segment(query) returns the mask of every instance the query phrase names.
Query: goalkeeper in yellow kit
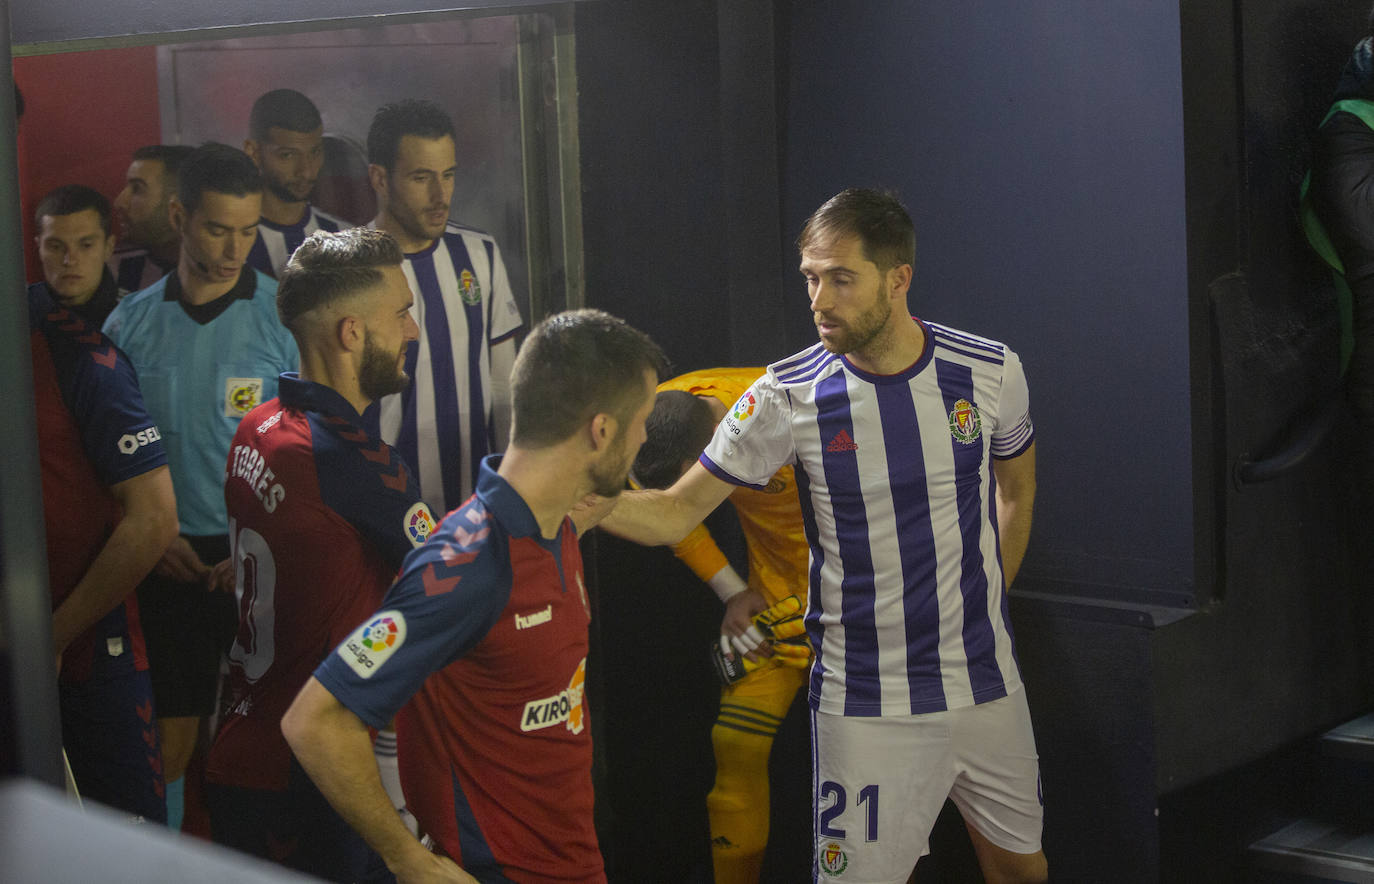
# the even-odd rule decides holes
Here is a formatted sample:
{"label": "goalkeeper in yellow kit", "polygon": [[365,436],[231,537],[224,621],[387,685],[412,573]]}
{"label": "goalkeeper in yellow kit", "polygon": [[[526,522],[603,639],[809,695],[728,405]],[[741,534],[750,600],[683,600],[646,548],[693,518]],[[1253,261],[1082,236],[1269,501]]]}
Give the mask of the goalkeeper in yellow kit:
{"label": "goalkeeper in yellow kit", "polygon": [[[769,756],[777,729],[806,677],[809,653],[800,634],[807,584],[808,551],[792,466],[779,469],[764,489],[739,488],[731,494],[748,550],[748,581],[741,580],[702,524],[672,548],[676,556],[707,582],[726,605],[717,662],[723,681],[735,680],[723,687],[719,714],[712,731],[717,776],[707,800],[716,884],[755,884],[759,877],[769,831]],[[646,423],[648,437],[633,466],[632,477],[642,487],[662,488],[673,484],[704,449],[719,421],[763,372],[762,368],[717,368],[688,373],[661,384],[654,408]]]}

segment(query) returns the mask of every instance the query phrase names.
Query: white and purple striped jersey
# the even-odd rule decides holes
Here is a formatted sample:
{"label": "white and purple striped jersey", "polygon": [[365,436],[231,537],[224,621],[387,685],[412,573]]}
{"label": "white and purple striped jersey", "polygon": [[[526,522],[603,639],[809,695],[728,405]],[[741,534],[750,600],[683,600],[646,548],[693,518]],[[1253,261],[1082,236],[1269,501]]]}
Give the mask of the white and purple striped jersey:
{"label": "white and purple striped jersey", "polygon": [[999,548],[991,458],[1009,459],[1025,452],[1034,439],[1027,386],[1019,358],[1003,344],[930,323],[920,323],[927,337],[923,355],[908,370],[892,376],[871,375],[818,345],[769,367],[728,413],[700,460],[714,475],[736,484],[762,488],[781,465],[794,462],[806,533],[811,550],[808,633],[818,654],[811,672],[810,702],[819,712],[854,716],[911,715],[977,704],[1003,697],[1019,686]]}
{"label": "white and purple striped jersey", "polygon": [[449,223],[444,234],[425,250],[406,255],[403,268],[415,299],[412,314],[419,328],[418,344],[410,348],[405,367],[413,382],[404,392],[381,399],[380,428],[382,439],[396,448],[418,475],[422,498],[437,515],[458,507],[472,493],[483,457],[505,441],[497,429],[508,422],[510,412],[508,373],[514,353],[514,337],[524,325],[497,244],[490,235]]}
{"label": "white and purple striped jersey", "polygon": [[259,219],[258,236],[245,262],[255,269],[273,278],[277,278],[294,251],[310,235],[318,230],[336,232],[353,226],[346,221],[322,211],[312,205],[308,207],[300,222],[292,225],[278,225],[264,218]]}

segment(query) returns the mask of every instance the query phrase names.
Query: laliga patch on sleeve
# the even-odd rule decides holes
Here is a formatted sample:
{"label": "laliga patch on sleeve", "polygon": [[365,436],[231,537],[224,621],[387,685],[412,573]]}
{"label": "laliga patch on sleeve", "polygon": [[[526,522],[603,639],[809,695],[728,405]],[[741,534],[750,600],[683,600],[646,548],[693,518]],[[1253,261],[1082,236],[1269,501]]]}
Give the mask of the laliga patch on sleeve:
{"label": "laliga patch on sleeve", "polygon": [[423,502],[416,502],[407,512],[404,517],[404,529],[413,547],[419,547],[431,536],[436,527],[436,523],[427,505]]}
{"label": "laliga patch on sleeve", "polygon": [[337,653],[360,678],[368,679],[403,645],[406,634],[406,623],[403,614],[397,610],[388,610],[377,613],[351,634],[337,649]]}

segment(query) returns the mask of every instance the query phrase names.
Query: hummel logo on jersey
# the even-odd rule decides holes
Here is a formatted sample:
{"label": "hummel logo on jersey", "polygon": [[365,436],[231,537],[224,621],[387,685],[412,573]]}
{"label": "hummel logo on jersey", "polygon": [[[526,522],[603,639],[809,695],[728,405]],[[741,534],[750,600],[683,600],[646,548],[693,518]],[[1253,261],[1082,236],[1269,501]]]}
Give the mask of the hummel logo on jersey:
{"label": "hummel logo on jersey", "polygon": [[855,451],[858,447],[850,435],[847,430],[842,430],[832,438],[826,447],[826,451],[831,453],[840,452]]}
{"label": "hummel logo on jersey", "polygon": [[521,630],[544,624],[552,620],[551,604],[540,611],[527,615],[515,614],[515,629]]}

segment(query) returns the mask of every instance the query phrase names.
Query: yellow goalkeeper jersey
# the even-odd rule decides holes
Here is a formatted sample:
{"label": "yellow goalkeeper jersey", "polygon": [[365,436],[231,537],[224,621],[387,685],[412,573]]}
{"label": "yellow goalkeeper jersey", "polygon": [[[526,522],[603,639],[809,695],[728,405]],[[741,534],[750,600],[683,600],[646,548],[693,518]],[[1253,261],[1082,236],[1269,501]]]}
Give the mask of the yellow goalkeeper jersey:
{"label": "yellow goalkeeper jersey", "polygon": [[[770,605],[792,594],[798,594],[805,603],[808,580],[808,546],[805,538],[793,467],[788,465],[778,471],[763,490],[739,487],[729,497],[735,507],[746,542],[749,568],[748,586],[761,592]],[[676,390],[715,398],[728,408],[733,406],[755,380],[764,373],[764,368],[708,368],[682,375],[659,385],[658,391]],[[680,542],[673,546],[673,553],[705,582],[729,562],[703,525],[698,525]]]}

